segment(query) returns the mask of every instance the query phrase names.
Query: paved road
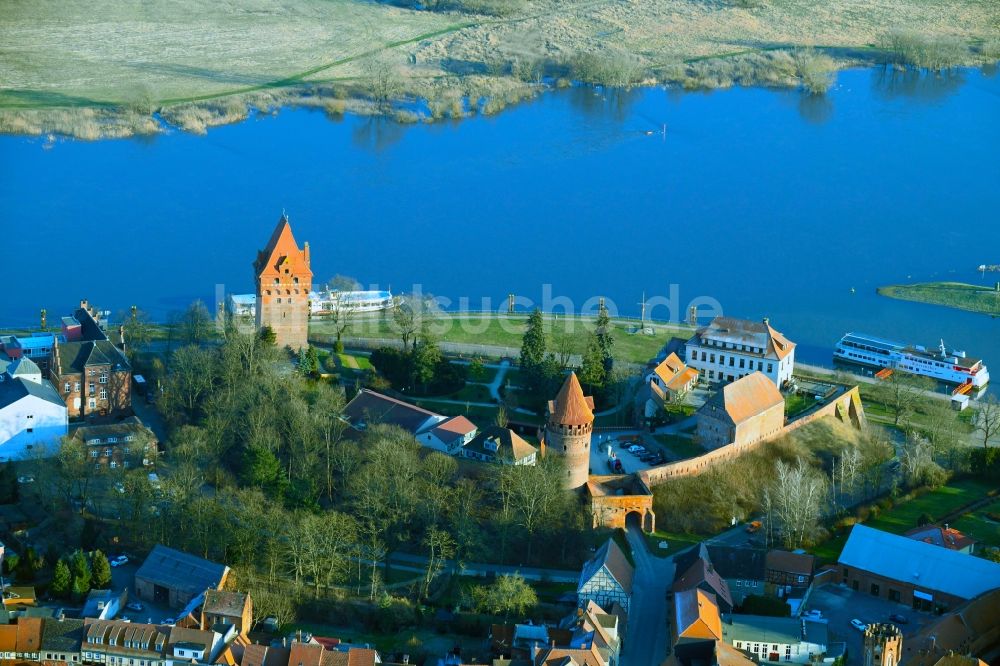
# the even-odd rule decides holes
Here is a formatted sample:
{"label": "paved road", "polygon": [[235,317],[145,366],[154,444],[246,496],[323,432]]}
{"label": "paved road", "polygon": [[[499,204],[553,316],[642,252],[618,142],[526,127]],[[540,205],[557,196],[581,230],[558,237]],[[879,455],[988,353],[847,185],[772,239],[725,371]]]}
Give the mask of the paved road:
{"label": "paved road", "polygon": [[633,594],[630,608],[627,633],[624,639],[624,647],[621,659],[621,666],[658,666],[665,660],[668,641],[668,610],[666,600],[666,592],[673,578],[674,568],[672,558],[658,558],[648,551],[646,541],[637,528],[630,526],[627,530],[627,538],[631,548],[636,567],[633,582]]}

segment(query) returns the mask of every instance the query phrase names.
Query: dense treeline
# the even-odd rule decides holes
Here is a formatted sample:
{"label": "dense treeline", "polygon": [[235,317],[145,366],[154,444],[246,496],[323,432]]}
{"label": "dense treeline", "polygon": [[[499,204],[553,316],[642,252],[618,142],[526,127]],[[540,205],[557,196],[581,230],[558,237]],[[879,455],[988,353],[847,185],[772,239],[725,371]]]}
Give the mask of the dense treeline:
{"label": "dense treeline", "polygon": [[97,477],[114,473],[121,480],[111,512],[119,518],[85,537],[96,546],[114,537],[139,549],[161,543],[231,564],[247,586],[259,592],[261,613],[288,615],[288,601],[271,591],[278,586],[316,596],[344,584],[374,600],[383,596],[385,564],[390,554],[400,550],[425,555],[419,596],[426,597],[449,561],[576,567],[584,557],[587,543],[582,506],[561,489],[561,459],[551,457],[532,467],[475,464],[421,448],[410,434],[389,425],[373,424],[362,434],[350,431],[341,416],[345,401],[339,387],[294,371],[270,336],[242,333],[230,327],[218,345],[180,347],[168,360],[157,405],[170,429],[160,489],[153,486],[143,471],[96,472],[75,444],[67,442],[52,468],[51,487],[66,490],[49,498],[54,506],[95,506]]}

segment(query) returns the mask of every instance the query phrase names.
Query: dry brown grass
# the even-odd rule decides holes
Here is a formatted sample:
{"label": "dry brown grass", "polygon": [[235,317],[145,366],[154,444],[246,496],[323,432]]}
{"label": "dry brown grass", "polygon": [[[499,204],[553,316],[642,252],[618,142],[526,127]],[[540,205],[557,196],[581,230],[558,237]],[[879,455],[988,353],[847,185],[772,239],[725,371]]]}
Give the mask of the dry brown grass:
{"label": "dry brown grass", "polygon": [[[421,11],[361,0],[246,0],[239,3],[210,3],[203,0],[104,0],[93,3],[68,3],[57,0],[6,0],[0,18],[4,44],[0,68],[0,131],[23,133],[58,132],[84,137],[125,135],[131,131],[156,131],[155,123],[135,119],[159,108],[177,125],[195,131],[246,117],[246,106],[289,103],[327,107],[311,98],[345,90],[352,100],[330,103],[328,112],[369,111],[381,88],[399,96],[426,98],[432,118],[461,117],[473,106],[466,101],[485,99],[483,110],[490,113],[534,94],[540,74],[622,85],[658,80],[697,88],[753,83],[821,88],[827,63],[794,56],[799,48],[836,48],[837,65],[851,62],[890,33],[917,35],[931,44],[975,45],[967,60],[998,58],[1000,27],[995,0],[823,0],[767,0],[748,4],[713,0],[523,0],[514,16],[462,1],[463,11]],[[372,75],[374,57],[385,76]]]}

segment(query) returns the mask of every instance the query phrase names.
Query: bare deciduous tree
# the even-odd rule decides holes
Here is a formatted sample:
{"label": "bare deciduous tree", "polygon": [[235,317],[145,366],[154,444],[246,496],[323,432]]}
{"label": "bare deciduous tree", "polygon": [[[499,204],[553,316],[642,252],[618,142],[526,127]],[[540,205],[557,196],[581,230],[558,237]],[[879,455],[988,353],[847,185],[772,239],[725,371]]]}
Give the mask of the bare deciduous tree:
{"label": "bare deciduous tree", "polygon": [[981,401],[973,418],[973,424],[976,433],[982,437],[983,446],[988,447],[990,438],[1000,435],[1000,404],[994,396],[990,395]]}
{"label": "bare deciduous tree", "polygon": [[821,502],[825,494],[825,478],[807,464],[799,457],[793,466],[780,460],[776,462],[774,483],[767,489],[766,497],[772,513],[774,526],[781,530],[784,545],[789,548],[800,547],[815,529],[820,516]]}

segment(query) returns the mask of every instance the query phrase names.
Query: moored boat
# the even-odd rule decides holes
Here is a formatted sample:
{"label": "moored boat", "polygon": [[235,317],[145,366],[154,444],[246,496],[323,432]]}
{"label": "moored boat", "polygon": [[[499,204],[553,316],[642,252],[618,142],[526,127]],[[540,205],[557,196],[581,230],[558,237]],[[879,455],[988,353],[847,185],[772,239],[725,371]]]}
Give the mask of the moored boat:
{"label": "moored boat", "polygon": [[852,332],[844,336],[838,343],[834,352],[834,359],[844,362],[878,368],[888,368],[928,377],[951,384],[968,384],[977,389],[985,387],[989,381],[988,368],[982,360],[970,357],[963,351],[947,348],[942,340],[937,349],[929,349],[920,345],[908,345],[870,335]]}

